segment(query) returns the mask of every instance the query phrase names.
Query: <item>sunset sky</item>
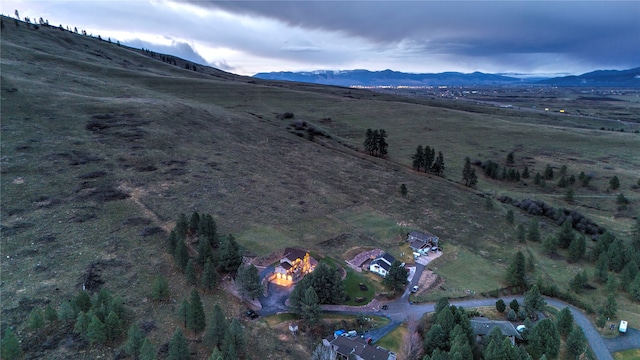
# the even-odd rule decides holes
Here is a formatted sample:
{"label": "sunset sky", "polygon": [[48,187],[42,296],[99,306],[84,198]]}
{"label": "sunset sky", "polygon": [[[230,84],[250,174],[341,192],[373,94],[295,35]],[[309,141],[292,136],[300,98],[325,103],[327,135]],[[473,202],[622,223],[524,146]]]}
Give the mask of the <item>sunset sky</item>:
{"label": "sunset sky", "polygon": [[599,69],[626,69],[640,66],[640,1],[304,1],[227,1],[187,0],[183,1],[149,0],[117,1],[3,0],[0,9],[3,14],[13,17],[17,8],[21,17],[45,18],[53,25],[63,25],[126,44],[166,53],[242,75],[273,71],[343,70],[357,69],[380,70],[388,69],[416,73],[430,73],[447,71],[505,73],[578,74]]}

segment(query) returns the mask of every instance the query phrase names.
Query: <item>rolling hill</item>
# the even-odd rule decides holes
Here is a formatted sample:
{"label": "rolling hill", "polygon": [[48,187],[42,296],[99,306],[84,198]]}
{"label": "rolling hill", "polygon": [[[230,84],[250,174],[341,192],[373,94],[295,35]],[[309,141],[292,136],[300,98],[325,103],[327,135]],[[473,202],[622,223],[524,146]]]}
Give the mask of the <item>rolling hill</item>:
{"label": "rolling hill", "polygon": [[[610,230],[627,237],[637,206],[638,190],[631,188],[639,173],[637,123],[625,124],[627,132],[599,131],[612,120],[488,107],[478,104],[406,98],[353,89],[243,77],[188,62],[165,54],[155,54],[49,27],[29,28],[4,20],[0,53],[2,164],[0,182],[2,249],[2,327],[14,327],[31,355],[92,359],[113,354],[116,348],[92,346],[67,333],[63,336],[33,332],[26,325],[31,310],[49,304],[57,308],[86,286],[88,279],[122,297],[134,320],[149,324],[149,336],[155,344],[165,344],[180,324],[176,305],[192,291],[166,251],[166,236],[180,213],[213,214],[221,234],[234,234],[247,259],[269,256],[294,245],[341,262],[360,249],[382,248],[407,261],[412,261],[402,246],[407,230],[422,229],[438,235],[447,253],[431,266],[446,282],[433,296],[466,296],[502,288],[505,271],[516,249],[529,252],[537,259],[537,278],[563,288],[579,269],[594,267],[591,263],[567,264],[562,258],[544,257],[540,245],[514,241],[516,225],[528,223],[532,215],[496,200],[501,196],[541,199],[553,206],[575,208]],[[481,176],[477,188],[464,187],[460,180],[465,158],[501,161],[512,151],[516,153],[515,167],[543,171],[546,165],[595,175],[589,188],[576,188],[576,204],[566,204],[563,189],[535,187],[531,180],[508,184]],[[310,335],[294,342],[286,330],[271,329],[266,323],[246,324],[252,354],[292,359],[306,357],[315,340]],[[418,145],[428,145],[444,153],[446,167],[443,178],[411,170],[411,157]],[[383,160],[360,152],[367,128],[384,129],[388,132],[389,156]],[[235,318],[246,309],[243,303],[221,290],[202,295],[206,309],[224,303],[226,316]],[[149,298],[152,281],[159,273],[169,279],[171,301],[154,304]],[[615,172],[631,202],[628,210],[617,210],[615,195],[604,189]],[[640,306],[621,296],[619,302],[630,319],[640,318]],[[545,235],[558,231],[555,222],[541,218],[541,229]],[[583,297],[597,303],[605,296],[602,288]],[[515,210],[515,224],[503,220],[509,209]],[[205,356],[196,338],[192,338],[198,357]],[[409,189],[406,198],[399,192],[403,183]]]}

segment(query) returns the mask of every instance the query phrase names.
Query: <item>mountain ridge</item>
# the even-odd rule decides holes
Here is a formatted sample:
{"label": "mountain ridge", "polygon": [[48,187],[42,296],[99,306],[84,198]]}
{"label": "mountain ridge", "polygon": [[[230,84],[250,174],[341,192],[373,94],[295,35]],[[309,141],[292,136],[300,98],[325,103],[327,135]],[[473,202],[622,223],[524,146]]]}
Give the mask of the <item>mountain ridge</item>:
{"label": "mountain ridge", "polygon": [[343,70],[320,70],[300,72],[283,71],[279,72],[257,73],[252,77],[267,80],[277,80],[352,87],[409,86],[462,86],[503,85],[507,86],[520,85],[586,86],[603,86],[640,87],[640,67],[624,70],[598,70],[580,75],[574,75],[555,77],[540,76],[518,77],[507,74],[497,74],[478,72],[467,73],[455,72],[427,73],[408,73],[390,70],[376,71],[370,71],[365,69]]}

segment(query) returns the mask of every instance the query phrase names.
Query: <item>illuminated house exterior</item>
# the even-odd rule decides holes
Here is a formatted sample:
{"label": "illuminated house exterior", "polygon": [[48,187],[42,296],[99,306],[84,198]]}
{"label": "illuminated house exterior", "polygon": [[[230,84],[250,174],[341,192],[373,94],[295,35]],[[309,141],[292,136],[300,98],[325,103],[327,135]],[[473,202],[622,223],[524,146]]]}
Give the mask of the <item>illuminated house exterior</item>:
{"label": "illuminated house exterior", "polygon": [[283,256],[279,263],[275,268],[274,272],[275,278],[280,282],[284,281],[285,282],[294,283],[303,278],[307,274],[313,271],[318,262],[310,256],[309,253],[304,250],[293,248],[286,248]]}

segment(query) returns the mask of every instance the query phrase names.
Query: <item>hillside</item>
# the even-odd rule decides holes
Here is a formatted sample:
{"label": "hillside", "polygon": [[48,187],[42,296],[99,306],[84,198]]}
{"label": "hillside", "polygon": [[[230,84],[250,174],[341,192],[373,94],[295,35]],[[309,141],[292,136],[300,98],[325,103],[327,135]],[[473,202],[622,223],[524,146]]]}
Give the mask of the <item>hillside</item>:
{"label": "hillside", "polygon": [[[529,214],[495,201],[500,195],[541,199],[554,206],[578,209],[599,224],[626,238],[638,208],[639,190],[632,187],[640,172],[638,123],[623,124],[625,132],[599,131],[611,121],[438,101],[425,101],[338,87],[263,80],[238,76],[207,67],[187,70],[183,60],[163,61],[161,56],[52,28],[27,29],[4,20],[0,53],[2,163],[0,183],[2,226],[2,327],[15,326],[25,343],[32,344],[34,357],[52,351],[60,357],[93,359],[115,351],[52,337],[47,349],[24,325],[34,306],[60,305],[81,289],[89,277],[123,298],[134,319],[154,322],[156,328],[150,334],[155,344],[165,344],[179,323],[176,306],[192,290],[165,250],[167,235],[179,213],[212,213],[221,234],[234,234],[247,257],[264,256],[293,245],[342,261],[354,248],[383,248],[399,257],[402,236],[412,229],[431,231],[442,239],[447,254],[433,266],[446,282],[439,295],[479,293],[503,287],[503,275],[516,249],[533,252],[538,260],[538,277],[565,289],[570,278],[589,263],[567,265],[563,258],[543,258],[539,244],[520,244],[514,238],[515,226],[504,221],[508,209],[516,210],[516,224],[529,222]],[[541,172],[548,163],[557,169],[566,164],[570,173],[594,173],[590,189],[576,189],[576,203],[566,204],[563,190],[536,188],[530,180],[511,185],[481,177],[476,190],[460,184],[464,158],[500,161],[515,150],[517,166]],[[308,343],[284,342],[264,322],[246,326],[257,339],[249,345],[253,354],[271,354],[273,358],[300,358],[308,355]],[[444,178],[411,170],[411,156],[418,145],[429,145],[444,153],[446,164]],[[390,154],[387,159],[374,158],[359,151],[367,128],[387,129]],[[221,290],[202,296],[208,310],[217,302],[225,305],[226,316],[239,316],[246,306]],[[172,301],[157,305],[148,299],[152,281],[159,272],[169,279]],[[605,189],[613,173],[619,177],[630,204],[627,210],[618,210],[614,194]],[[640,320],[640,306],[621,296],[623,314]],[[310,141],[306,131],[295,131],[295,120],[314,127],[318,134]],[[544,234],[557,233],[556,223],[540,218]],[[602,300],[604,287],[587,297]],[[400,195],[401,184],[407,184],[408,196]],[[486,197],[494,199],[492,209],[486,206]]]}

